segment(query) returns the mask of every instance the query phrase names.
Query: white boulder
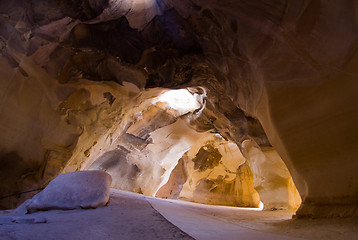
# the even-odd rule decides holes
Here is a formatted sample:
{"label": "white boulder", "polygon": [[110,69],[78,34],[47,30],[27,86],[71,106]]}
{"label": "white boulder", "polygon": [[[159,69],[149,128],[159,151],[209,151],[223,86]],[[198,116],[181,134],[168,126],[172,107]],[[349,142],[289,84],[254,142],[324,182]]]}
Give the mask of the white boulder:
{"label": "white boulder", "polygon": [[107,204],[109,200],[109,190],[112,180],[111,176],[107,172],[95,170],[97,171],[80,171],[62,174],[49,183],[45,189],[33,197],[26,206],[28,213],[44,210],[59,209],[67,210],[79,208],[96,208]]}

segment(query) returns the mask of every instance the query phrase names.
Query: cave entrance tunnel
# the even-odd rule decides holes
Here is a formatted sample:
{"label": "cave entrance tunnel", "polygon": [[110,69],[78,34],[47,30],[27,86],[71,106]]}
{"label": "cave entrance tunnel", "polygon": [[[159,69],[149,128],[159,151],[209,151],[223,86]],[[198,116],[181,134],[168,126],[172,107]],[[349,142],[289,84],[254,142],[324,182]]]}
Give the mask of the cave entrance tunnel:
{"label": "cave entrance tunnel", "polygon": [[[210,99],[205,88],[201,87],[172,90],[146,90],[147,94],[152,91],[160,95],[149,94],[153,97],[142,104],[147,106],[139,106],[140,112],[134,112],[132,121],[119,136],[117,141],[105,147],[97,140],[97,144],[91,150],[94,156],[83,162],[82,169],[103,170],[109,173],[112,177],[112,187],[119,189],[162,198],[179,199],[206,204],[259,208],[267,210],[285,209],[295,211],[301,203],[301,199],[285,164],[275,150],[271,147],[260,147],[254,140],[249,138],[239,143],[233,141],[230,135],[224,138],[215,127],[214,122],[203,131],[198,124],[207,117],[206,103]],[[240,150],[237,144],[242,144]],[[94,148],[101,149],[97,152]]]}

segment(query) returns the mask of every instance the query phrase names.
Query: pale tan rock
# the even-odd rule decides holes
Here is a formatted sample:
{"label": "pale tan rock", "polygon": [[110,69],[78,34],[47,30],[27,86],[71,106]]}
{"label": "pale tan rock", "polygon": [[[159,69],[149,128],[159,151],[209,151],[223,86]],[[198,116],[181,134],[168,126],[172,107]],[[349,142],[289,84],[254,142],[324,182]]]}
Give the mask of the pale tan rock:
{"label": "pale tan rock", "polygon": [[155,196],[161,198],[178,199],[179,196],[182,190],[183,186],[187,180],[187,175],[183,159],[181,159],[183,158],[179,159],[178,163],[171,173],[169,179],[157,192]]}

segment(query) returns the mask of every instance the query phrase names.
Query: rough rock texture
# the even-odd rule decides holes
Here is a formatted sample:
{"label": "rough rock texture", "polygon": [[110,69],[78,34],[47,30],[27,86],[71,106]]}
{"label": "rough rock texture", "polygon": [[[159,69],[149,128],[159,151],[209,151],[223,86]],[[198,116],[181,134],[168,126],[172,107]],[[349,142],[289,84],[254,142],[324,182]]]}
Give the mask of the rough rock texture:
{"label": "rough rock texture", "polygon": [[297,210],[301,203],[301,199],[290,174],[286,166],[276,151],[272,150],[267,151],[261,150],[259,146],[251,140],[245,140],[242,146],[243,152],[247,160],[248,165],[253,173],[254,187],[260,196],[261,201],[264,203],[264,209],[290,209]]}
{"label": "rough rock texture", "polygon": [[[172,88],[195,87],[196,91],[206,95],[205,108],[188,117],[198,131],[214,131],[241,146],[243,141],[253,139],[264,151],[275,150],[287,166],[303,201],[296,215],[317,217],[354,216],[358,215],[358,179],[354,170],[358,168],[357,127],[358,114],[357,75],[357,4],[351,0],[315,1],[278,0],[273,2],[244,0],[238,1],[199,0],[123,1],[25,1],[12,0],[0,2],[0,73],[2,77],[0,91],[0,163],[0,197],[42,187],[61,172],[88,168],[94,161],[107,152],[115,150],[114,145],[101,149],[117,141],[133,120],[138,106],[151,96],[137,93],[147,88],[158,87]],[[13,207],[28,197],[24,195],[19,199],[16,195],[8,199],[1,199],[1,207]]]}
{"label": "rough rock texture", "polygon": [[44,210],[60,209],[67,210],[79,208],[95,208],[106,205],[109,200],[109,191],[112,179],[110,175],[102,171],[79,171],[77,172],[67,173],[59,175],[58,177],[51,181],[45,189],[33,197],[30,201],[26,203],[26,208],[29,213]]}
{"label": "rough rock texture", "polygon": [[186,152],[173,171],[167,183],[157,192],[156,196],[166,198],[178,199],[207,204],[254,207],[259,207],[260,198],[254,188],[253,177],[250,169],[236,144],[226,141],[220,136],[206,133],[195,143],[188,152]]}
{"label": "rough rock texture", "polygon": [[[220,1],[194,1],[203,7],[201,13],[206,12],[208,17],[203,18],[201,14],[192,15],[193,22],[204,36],[206,47],[202,48],[219,73],[230,95],[236,104],[259,119],[270,141],[287,165],[304,202],[296,214],[303,216],[346,216],[357,215],[358,181],[353,170],[357,168],[357,124],[358,115],[356,70],[357,56],[356,44],[357,38],[356,3],[349,1],[276,1],[271,4],[266,4],[262,1],[253,1],[228,2],[224,4]],[[211,30],[203,27],[209,25]]]}
{"label": "rough rock texture", "polygon": [[89,148],[86,157],[80,149],[79,156],[82,161],[77,157],[71,159],[65,170],[70,172],[72,168],[91,169],[100,169],[106,171],[112,175],[113,179],[112,187],[130,191],[143,193],[147,195],[154,195],[161,186],[168,180],[170,173],[177,164],[182,155],[189,149],[200,136],[189,124],[184,115],[192,115],[195,110],[202,107],[199,95],[195,94],[193,95],[185,90],[196,104],[191,107],[185,107],[179,111],[168,106],[168,102],[162,102],[161,94],[166,91],[159,89],[152,90],[139,93],[133,101],[132,108],[125,106],[121,109],[123,116],[111,125],[108,132],[104,133],[99,139],[91,135],[87,136],[93,141],[96,140],[96,144]]}
{"label": "rough rock texture", "polygon": [[297,210],[301,203],[301,199],[290,174],[282,160],[273,149],[262,151],[258,145],[251,140],[245,140],[242,147],[244,156],[242,155],[238,147],[233,143],[218,136],[204,135],[182,158],[172,172],[168,181],[156,194],[157,197],[176,199],[182,199],[195,202],[210,204],[240,206],[258,207],[261,200],[265,210],[290,209]]}
{"label": "rough rock texture", "polygon": [[[113,187],[130,191],[143,193],[147,195],[155,195],[159,188],[166,183],[172,170],[177,164],[182,155],[189,149],[200,136],[192,129],[187,126],[185,122],[179,119],[174,123],[151,132],[149,136],[151,140],[144,145],[140,146],[136,145],[134,141],[126,141],[126,139],[122,139],[115,144],[119,144],[119,148],[115,150],[106,153],[95,160],[89,169],[99,169],[104,170],[111,174],[113,178]],[[142,139],[135,135],[128,135],[132,138],[137,139]],[[145,131],[145,128],[140,129]]]}
{"label": "rough rock texture", "polygon": [[169,178],[167,182],[158,190],[155,196],[160,198],[173,199],[178,199],[183,187],[183,186],[187,180],[187,175],[183,159],[182,157],[181,159],[179,159],[178,163],[171,173]]}

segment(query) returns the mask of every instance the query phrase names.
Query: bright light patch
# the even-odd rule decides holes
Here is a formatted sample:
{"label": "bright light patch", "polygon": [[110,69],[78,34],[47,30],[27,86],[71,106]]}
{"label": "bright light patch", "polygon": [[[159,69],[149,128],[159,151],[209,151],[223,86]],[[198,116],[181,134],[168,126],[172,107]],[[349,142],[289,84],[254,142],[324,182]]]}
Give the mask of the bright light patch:
{"label": "bright light patch", "polygon": [[180,89],[178,90],[171,90],[164,93],[159,96],[157,101],[153,103],[159,102],[163,102],[167,103],[167,106],[177,111],[179,115],[182,115],[186,113],[191,112],[202,107],[201,97],[197,94],[191,94],[188,90],[184,89]]}
{"label": "bright light patch", "polygon": [[262,201],[260,201],[259,208],[259,210],[263,210],[264,209],[264,205]]}

